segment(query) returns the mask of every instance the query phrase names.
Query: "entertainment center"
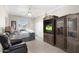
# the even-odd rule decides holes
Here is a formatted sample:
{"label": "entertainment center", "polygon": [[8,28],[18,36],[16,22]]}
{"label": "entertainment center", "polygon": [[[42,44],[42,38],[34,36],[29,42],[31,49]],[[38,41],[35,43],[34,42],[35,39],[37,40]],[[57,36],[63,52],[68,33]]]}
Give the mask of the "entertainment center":
{"label": "entertainment center", "polygon": [[60,48],[67,52],[74,53],[79,53],[79,22],[78,24],[79,20],[79,13],[75,13],[77,14],[69,14],[61,17],[53,16],[48,15],[50,16],[45,16],[44,19],[43,23],[44,25],[44,41],[52,45]]}
{"label": "entertainment center", "polygon": [[56,19],[58,19],[58,17],[56,16],[48,16],[44,18],[44,41],[52,45],[56,45]]}

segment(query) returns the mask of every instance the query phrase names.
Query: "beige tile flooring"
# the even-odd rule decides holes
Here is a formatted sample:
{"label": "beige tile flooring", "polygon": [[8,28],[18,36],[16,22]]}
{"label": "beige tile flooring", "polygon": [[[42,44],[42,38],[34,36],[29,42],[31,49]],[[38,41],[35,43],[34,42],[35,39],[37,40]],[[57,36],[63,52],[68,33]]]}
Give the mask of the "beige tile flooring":
{"label": "beige tile flooring", "polygon": [[48,44],[48,43],[37,40],[33,40],[33,41],[26,42],[26,43],[28,47],[28,52],[31,53],[66,53],[64,51],[58,48]]}
{"label": "beige tile flooring", "polygon": [[[28,52],[31,53],[66,53],[64,51],[58,48],[48,44],[48,43],[37,40],[32,40],[34,41],[30,41],[26,42],[28,48]],[[2,49],[0,45],[0,53],[2,53]]]}
{"label": "beige tile flooring", "polygon": [[0,53],[2,53],[2,47],[0,43]]}

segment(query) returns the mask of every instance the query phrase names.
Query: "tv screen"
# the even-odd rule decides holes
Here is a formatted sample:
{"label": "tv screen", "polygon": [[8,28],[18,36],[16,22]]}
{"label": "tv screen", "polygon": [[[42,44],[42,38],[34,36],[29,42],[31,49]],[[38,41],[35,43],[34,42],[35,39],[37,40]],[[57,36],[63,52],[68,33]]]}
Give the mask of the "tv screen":
{"label": "tv screen", "polygon": [[51,31],[55,28],[50,24],[48,25],[46,25],[45,30],[47,31]]}
{"label": "tv screen", "polygon": [[52,26],[47,25],[46,28],[47,31],[52,31]]}

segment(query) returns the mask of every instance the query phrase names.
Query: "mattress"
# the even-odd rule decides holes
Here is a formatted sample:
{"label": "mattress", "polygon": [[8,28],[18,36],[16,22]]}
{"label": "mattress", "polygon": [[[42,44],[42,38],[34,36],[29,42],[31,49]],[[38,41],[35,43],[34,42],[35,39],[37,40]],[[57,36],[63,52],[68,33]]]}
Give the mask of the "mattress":
{"label": "mattress", "polygon": [[13,34],[13,39],[21,39],[25,38],[30,37],[30,33],[26,31],[21,31],[19,32],[14,35]]}

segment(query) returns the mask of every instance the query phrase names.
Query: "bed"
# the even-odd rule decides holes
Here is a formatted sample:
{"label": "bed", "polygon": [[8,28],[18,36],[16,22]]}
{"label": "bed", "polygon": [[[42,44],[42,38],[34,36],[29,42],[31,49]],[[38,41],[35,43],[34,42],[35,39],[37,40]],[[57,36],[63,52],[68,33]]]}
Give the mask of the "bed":
{"label": "bed", "polygon": [[12,39],[23,39],[23,41],[30,41],[35,39],[35,33],[32,31],[30,31],[24,30],[23,29],[19,31],[14,32],[16,33],[12,35],[11,38]]}

